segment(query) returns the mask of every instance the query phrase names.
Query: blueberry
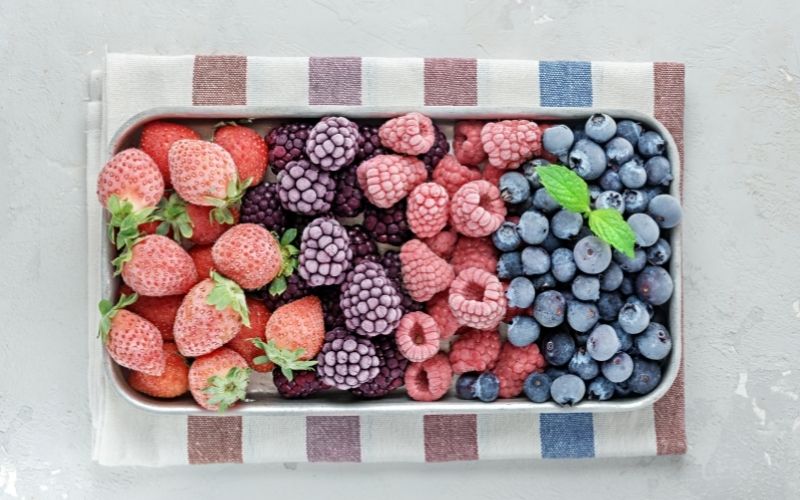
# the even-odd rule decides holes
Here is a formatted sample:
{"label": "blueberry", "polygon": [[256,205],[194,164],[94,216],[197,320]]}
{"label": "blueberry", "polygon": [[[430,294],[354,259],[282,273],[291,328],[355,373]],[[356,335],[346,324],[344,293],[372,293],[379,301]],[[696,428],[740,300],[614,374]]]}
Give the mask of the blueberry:
{"label": "blueberry", "polygon": [[633,362],[631,356],[624,352],[618,352],[610,359],[602,363],[601,368],[603,375],[610,381],[616,383],[623,382],[629,378],[633,369]]}
{"label": "blueberry", "polygon": [[640,213],[646,211],[649,200],[645,192],[645,191],[637,189],[626,189],[623,193],[623,198],[625,205],[625,213]]}
{"label": "blueberry", "polygon": [[574,278],[571,287],[572,292],[577,299],[585,301],[595,301],[599,300],[600,290],[600,281],[596,276],[579,275]]}
{"label": "blueberry", "polygon": [[475,392],[477,399],[478,399],[484,402],[491,402],[496,400],[499,395],[499,386],[500,386],[498,377],[493,373],[489,372],[485,372],[480,374],[475,382]]}
{"label": "blueberry", "polygon": [[610,140],[617,132],[617,126],[615,120],[607,114],[597,113],[590,116],[585,125],[584,130],[587,136],[598,143],[604,143]]}
{"label": "blueberry", "polygon": [[511,279],[515,277],[523,275],[523,269],[520,252],[508,252],[500,255],[496,267],[498,278],[503,279]]}
{"label": "blueberry", "polygon": [[565,125],[556,125],[545,130],[542,135],[542,145],[545,150],[557,157],[563,157],[569,152],[574,140],[574,135],[571,129]]}
{"label": "blueberry", "polygon": [[598,274],[603,272],[607,268],[611,261],[612,254],[610,246],[595,236],[587,236],[578,241],[573,250],[576,266],[583,272],[589,274]]}
{"label": "blueberry", "polygon": [[560,292],[552,290],[547,290],[537,295],[534,302],[533,315],[542,326],[549,328],[555,327],[563,323],[565,315],[566,305],[565,299]]}
{"label": "blueberry", "polygon": [[641,271],[647,264],[646,254],[644,250],[640,249],[635,249],[633,259],[624,254],[616,250],[613,251],[613,258],[623,271],[630,273],[635,273]]}
{"label": "blueberry", "polygon": [[523,390],[527,398],[534,403],[542,403],[548,401],[550,397],[551,378],[547,375],[542,373],[531,373],[525,380]]}
{"label": "blueberry", "polygon": [[538,245],[544,241],[549,231],[549,220],[541,213],[535,210],[530,210],[522,214],[517,226],[517,230],[522,241],[529,244]]}
{"label": "blueberry", "polygon": [[668,159],[663,156],[653,156],[647,160],[644,166],[647,176],[647,184],[654,186],[669,186],[669,185],[673,178],[671,172],[671,165]]}
{"label": "blueberry", "polygon": [[653,305],[661,305],[665,303],[670,299],[674,287],[672,279],[667,271],[661,267],[655,266],[646,266],[638,276],[636,280],[636,290],[639,297]]}
{"label": "blueberry", "polygon": [[615,388],[614,392],[616,396],[625,397],[631,394],[631,390],[628,383],[630,379],[623,382],[615,384]]}
{"label": "blueberry", "polygon": [[598,185],[594,184],[590,184],[589,186],[589,190],[590,200],[592,202],[596,201],[598,197],[602,194],[603,190]]}
{"label": "blueberry", "polygon": [[587,135],[586,134],[583,126],[573,127],[574,141],[575,142],[576,142],[583,139],[587,139]]}
{"label": "blueberry", "polygon": [[588,332],[596,325],[599,320],[599,312],[595,303],[589,302],[585,302],[578,300],[572,300],[567,302],[567,321],[571,328],[578,332]]}
{"label": "blueberry", "polygon": [[522,165],[522,174],[527,179],[532,190],[541,188],[542,186],[536,167],[540,166],[549,165],[549,161],[540,158],[540,159],[529,160]]}
{"label": "blueberry", "polygon": [[616,262],[612,262],[604,272],[599,275],[599,286],[602,291],[613,291],[618,289],[622,284],[624,276],[623,270],[621,268]]}
{"label": "blueberry", "polygon": [[619,192],[623,191],[624,187],[620,179],[619,172],[609,169],[599,178],[599,185],[602,190],[607,191],[615,191]]}
{"label": "blueberry", "polygon": [[595,209],[606,209],[610,208],[616,210],[620,213],[624,213],[626,207],[623,195],[616,191],[603,191],[594,202]]}
{"label": "blueberry", "polygon": [[533,197],[533,207],[545,213],[553,213],[561,208],[560,204],[552,198],[545,188],[542,187],[536,190]]}
{"label": "blueberry", "polygon": [[663,154],[665,150],[665,141],[661,135],[653,131],[647,131],[640,136],[637,145],[638,151],[644,156],[649,157]]}
{"label": "blueberry", "polygon": [[635,213],[628,217],[627,222],[635,234],[636,238],[636,244],[642,247],[649,247],[657,242],[660,234],[660,228],[653,218],[646,214],[642,213]]}
{"label": "blueberry", "polygon": [[566,240],[574,238],[579,232],[583,224],[583,218],[581,214],[565,210],[560,210],[551,218],[550,227],[551,232],[558,238]]}
{"label": "blueberry", "polygon": [[634,147],[627,139],[620,137],[615,137],[608,142],[605,146],[605,151],[609,161],[619,165],[629,161],[634,155]]}
{"label": "blueberry", "polygon": [[548,234],[544,241],[541,244],[542,247],[549,252],[552,252],[559,248],[562,248],[563,242],[554,236],[552,232],[548,232]]}
{"label": "blueberry", "polygon": [[635,189],[643,187],[646,182],[647,175],[641,160],[637,156],[622,165],[619,170],[619,174],[621,182],[626,188]]}
{"label": "blueberry", "polygon": [[533,278],[533,283],[536,290],[541,292],[542,291],[553,289],[557,286],[557,282],[553,274],[549,272]]}
{"label": "blueberry", "polygon": [[601,319],[605,321],[612,321],[616,320],[620,309],[625,304],[621,296],[618,292],[601,292],[597,304]]}
{"label": "blueberry", "polygon": [[582,400],[585,394],[585,384],[583,380],[576,375],[566,374],[554,380],[551,385],[550,390],[552,399],[561,406],[571,406],[576,404]]}
{"label": "blueberry", "polygon": [[585,346],[589,336],[589,332],[573,332],[573,336],[576,343],[576,346]]}
{"label": "blueberry", "polygon": [[643,356],[654,361],[659,361],[667,357],[672,348],[672,343],[669,331],[661,323],[650,323],[646,330],[635,338],[635,343],[639,353]]}
{"label": "blueberry", "polygon": [[521,244],[521,239],[518,233],[517,225],[512,222],[505,222],[492,234],[492,241],[497,249],[503,252],[508,252],[516,250]]}
{"label": "blueberry", "polygon": [[632,304],[637,304],[641,307],[644,308],[648,315],[648,319],[652,319],[654,315],[655,311],[654,307],[649,303],[643,300],[636,295],[632,295],[627,297],[625,302]]}
{"label": "blueberry", "polygon": [[644,395],[652,391],[659,383],[662,375],[660,366],[655,362],[642,358],[634,358],[633,363],[633,371],[631,377],[626,381],[629,389],[636,394]]}
{"label": "blueberry", "polygon": [[549,377],[551,381],[552,381],[559,377],[568,373],[566,367],[559,367],[551,365],[546,368],[544,373]]}
{"label": "blueberry", "polygon": [[568,282],[574,278],[577,269],[575,264],[572,250],[561,247],[563,248],[558,248],[551,254],[551,271],[556,280],[563,282]]}
{"label": "blueberry", "polygon": [[610,325],[600,324],[593,329],[587,341],[587,351],[592,358],[598,361],[605,361],[611,358],[614,354],[618,352],[620,348],[620,342],[614,330]]}
{"label": "blueberry", "polygon": [[643,132],[643,128],[640,123],[629,120],[622,120],[617,123],[617,136],[622,137],[629,141],[633,145],[637,145],[640,137]]}
{"label": "blueberry", "polygon": [[679,201],[671,195],[665,194],[660,194],[651,199],[647,209],[648,213],[658,224],[662,228],[668,229],[676,226],[680,223],[682,216],[682,210]]}
{"label": "blueberry", "polygon": [[521,255],[522,257],[523,271],[525,275],[539,275],[547,272],[550,270],[551,262],[549,253],[541,247],[534,246],[524,248]]}
{"label": "blueberry", "polygon": [[623,330],[619,324],[620,323],[616,321],[610,324],[614,329],[620,343],[620,351],[628,351],[633,345],[633,336]]}
{"label": "blueberry", "polygon": [[471,400],[476,398],[476,390],[475,383],[478,377],[478,373],[473,372],[461,374],[458,378],[455,385],[456,397],[460,399]]}
{"label": "blueberry", "polygon": [[536,320],[529,316],[519,315],[513,318],[507,332],[508,341],[513,345],[519,347],[524,347],[529,345],[538,340],[540,333],[540,327]]}
{"label": "blueberry", "polygon": [[668,262],[671,257],[671,245],[664,239],[659,239],[656,243],[647,249],[646,253],[648,262],[653,265],[663,265]]}
{"label": "blueberry", "polygon": [[590,140],[583,139],[576,142],[569,154],[568,159],[568,166],[582,178],[586,180],[593,180],[599,178],[606,169],[607,161],[604,149],[596,143]]}
{"label": "blueberry", "polygon": [[625,295],[630,295],[635,293],[635,278],[630,276],[624,276],[619,288],[618,291]]}
{"label": "blueberry", "polygon": [[588,399],[595,399],[601,401],[609,400],[613,397],[615,390],[615,384],[611,382],[603,376],[598,376],[589,383],[587,391]]}
{"label": "blueberry", "polygon": [[511,280],[506,291],[506,296],[508,300],[508,306],[518,308],[527,308],[531,306],[535,297],[535,289],[533,283],[526,277],[519,276]]}
{"label": "blueberry", "polygon": [[646,186],[640,190],[644,191],[643,192],[648,205],[652,199],[661,194],[665,194],[663,188],[659,186]]}
{"label": "blueberry", "polygon": [[506,204],[507,212],[508,215],[515,215],[520,216],[525,212],[532,209],[533,205],[532,198],[527,198],[520,203],[512,204]]}
{"label": "blueberry", "polygon": [[502,199],[506,202],[515,204],[529,198],[531,189],[530,185],[525,177],[519,172],[512,171],[503,174],[499,180],[499,187]]}
{"label": "blueberry", "polygon": [[600,365],[587,353],[585,348],[581,347],[575,353],[569,362],[568,367],[569,372],[578,376],[584,380],[590,380],[596,377],[600,371]]}
{"label": "blueberry", "polygon": [[560,366],[566,365],[575,353],[576,346],[572,335],[565,331],[559,331],[548,335],[542,344],[542,354],[549,365]]}

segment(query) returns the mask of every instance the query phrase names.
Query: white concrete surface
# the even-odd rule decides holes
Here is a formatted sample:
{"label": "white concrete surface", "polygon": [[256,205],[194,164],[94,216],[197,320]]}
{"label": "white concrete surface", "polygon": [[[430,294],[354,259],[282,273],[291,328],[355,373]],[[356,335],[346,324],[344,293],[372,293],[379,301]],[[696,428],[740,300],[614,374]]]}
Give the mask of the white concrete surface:
{"label": "white concrete surface", "polygon": [[[798,498],[800,494],[800,243],[798,222],[800,171],[800,3],[792,0],[773,1],[677,0],[671,2],[546,0],[426,1],[240,1],[118,1],[4,0],[0,6],[0,260],[3,278],[0,325],[0,498],[218,498],[222,495],[275,498],[548,498],[554,495],[584,498]],[[148,53],[244,53],[274,55],[468,56],[502,58],[572,58],[618,60],[678,60],[687,62],[686,158],[686,236],[687,420],[690,449],[686,457],[572,462],[330,466],[319,465],[225,466],[161,469],[101,468],[90,463],[86,373],[84,174],[84,116],[88,72],[100,66],[104,50]]]}

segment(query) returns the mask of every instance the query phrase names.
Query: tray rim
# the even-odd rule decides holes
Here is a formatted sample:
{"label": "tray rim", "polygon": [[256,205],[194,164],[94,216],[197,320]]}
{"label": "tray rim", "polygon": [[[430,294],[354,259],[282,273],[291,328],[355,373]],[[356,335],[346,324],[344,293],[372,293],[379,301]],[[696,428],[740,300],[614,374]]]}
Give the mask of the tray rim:
{"label": "tray rim", "polygon": [[[560,407],[553,402],[533,403],[521,397],[487,403],[454,399],[451,389],[445,399],[434,402],[416,402],[399,395],[379,400],[358,400],[330,397],[297,401],[281,399],[275,396],[264,396],[237,406],[222,414],[205,410],[188,400],[158,400],[136,392],[128,386],[121,369],[103,349],[104,370],[119,395],[134,407],[154,413],[169,415],[233,416],[252,415],[374,415],[397,414],[415,415],[467,413],[471,414],[514,413],[614,413],[640,410],[650,407],[667,393],[677,378],[683,355],[682,284],[682,224],[672,230],[670,242],[673,252],[669,268],[675,286],[669,312],[669,328],[673,343],[671,356],[658,387],[653,392],[638,398],[602,402],[585,400],[573,407]],[[104,160],[116,153],[129,137],[144,123],[157,119],[187,120],[290,119],[314,118],[326,114],[339,114],[357,119],[379,119],[415,111],[421,112],[434,119],[504,119],[523,118],[541,121],[582,119],[600,111],[619,119],[634,119],[659,132],[666,139],[666,154],[673,167],[673,181],[669,192],[680,199],[682,194],[682,166],[677,144],[668,129],[654,117],[640,111],[622,108],[581,107],[489,106],[328,106],[174,106],[149,108],[131,117],[115,131],[108,141]],[[102,210],[98,228],[92,230],[100,230],[100,298],[110,298],[115,290],[115,284],[109,258],[113,250],[105,237],[106,213]]]}

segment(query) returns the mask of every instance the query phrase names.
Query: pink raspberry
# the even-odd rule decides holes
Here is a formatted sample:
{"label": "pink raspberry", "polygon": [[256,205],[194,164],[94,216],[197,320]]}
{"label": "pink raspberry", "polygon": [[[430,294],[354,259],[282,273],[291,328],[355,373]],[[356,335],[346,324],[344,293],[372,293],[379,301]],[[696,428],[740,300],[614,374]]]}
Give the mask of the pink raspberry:
{"label": "pink raspberry", "polygon": [[439,353],[433,357],[421,363],[411,363],[407,369],[405,375],[404,380],[409,397],[415,400],[428,402],[437,400],[443,397],[449,389],[453,373],[449,363],[447,355],[443,353]]}
{"label": "pink raspberry", "polygon": [[491,165],[486,165],[483,170],[482,174],[482,178],[490,183],[495,186],[499,186],[500,177],[507,171],[502,169],[495,167]]}
{"label": "pink raspberry", "polygon": [[454,273],[450,265],[431,251],[424,243],[416,238],[405,243],[401,248],[400,255],[403,283],[411,298],[418,302],[425,302],[439,292],[448,288],[454,277]]}
{"label": "pink raspberry", "polygon": [[512,398],[518,396],[522,391],[526,377],[534,372],[542,372],[546,366],[546,362],[541,353],[536,343],[523,347],[517,347],[509,342],[505,342],[502,347],[495,366],[493,372],[498,378],[500,383],[499,398]]}
{"label": "pink raspberry", "polygon": [[487,330],[496,328],[505,315],[507,306],[507,302],[501,283],[495,275],[477,268],[466,268],[452,282],[450,288],[450,295],[448,301],[450,308],[460,324],[466,326],[479,329]]}
{"label": "pink raspberry", "polygon": [[410,228],[418,237],[422,238],[434,236],[446,226],[449,216],[449,210],[448,205],[449,197],[444,187],[432,182],[426,182],[415,187],[411,192],[408,199],[406,217]]}
{"label": "pink raspberry", "polygon": [[459,163],[454,156],[448,154],[442,158],[435,168],[432,175],[433,181],[443,186],[447,191],[451,198],[461,186],[468,182],[481,179],[481,172],[476,169],[467,167]]}
{"label": "pink raspberry", "polygon": [[427,172],[423,162],[415,158],[392,155],[377,155],[365,161],[358,166],[356,172],[358,182],[368,200],[374,205],[380,208],[389,208],[405,197],[418,185],[424,182],[427,178]]}
{"label": "pink raspberry", "polygon": [[453,267],[454,273],[458,274],[465,269],[471,267],[476,267],[484,270],[490,273],[495,273],[497,264],[497,251],[489,238],[471,238],[462,236],[459,239],[453,251],[450,263]]}
{"label": "pink raspberry", "polygon": [[453,144],[455,155],[459,162],[465,165],[477,166],[488,157],[483,149],[481,138],[481,132],[485,122],[469,120],[456,122],[454,130],[454,137]]}
{"label": "pink raspberry", "polygon": [[541,133],[536,123],[525,120],[506,120],[502,121],[486,123],[481,132],[481,139],[484,151],[487,153],[489,164],[502,169],[514,169],[540,152],[541,148]]}
{"label": "pink raspberry", "polygon": [[411,155],[420,155],[428,152],[435,142],[435,130],[431,119],[417,112],[413,112],[392,119],[383,124],[379,129],[379,135],[382,145],[391,149],[396,152]]}
{"label": "pink raspberry", "polygon": [[423,312],[413,312],[403,315],[395,331],[396,343],[401,354],[411,362],[421,362],[431,358],[439,351],[440,343],[440,331],[437,323],[431,316]]}
{"label": "pink raspberry", "polygon": [[475,371],[482,372],[492,369],[500,352],[501,344],[499,333],[495,330],[484,330],[468,329],[457,337],[450,347],[449,360],[454,373],[459,374]]}
{"label": "pink raspberry", "polygon": [[437,255],[446,260],[450,259],[451,256],[459,238],[458,234],[451,229],[448,229],[440,232],[431,237],[423,239],[423,242]]}
{"label": "pink raspberry", "polygon": [[433,296],[426,304],[426,310],[429,315],[433,317],[439,327],[441,340],[446,340],[453,336],[458,331],[461,326],[450,308],[448,301],[449,294],[447,290]]}
{"label": "pink raspberry", "polygon": [[465,184],[453,195],[451,205],[451,220],[454,227],[460,234],[472,237],[482,237],[491,235],[504,221],[507,213],[505,204],[501,197],[498,187],[484,180],[477,180]]}

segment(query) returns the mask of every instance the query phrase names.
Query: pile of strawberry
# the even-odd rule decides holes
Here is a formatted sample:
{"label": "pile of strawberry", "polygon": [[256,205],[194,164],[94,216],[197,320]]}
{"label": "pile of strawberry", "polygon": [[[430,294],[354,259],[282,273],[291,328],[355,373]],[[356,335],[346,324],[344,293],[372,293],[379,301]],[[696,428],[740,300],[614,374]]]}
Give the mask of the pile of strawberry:
{"label": "pile of strawberry", "polygon": [[497,329],[508,313],[504,285],[496,275],[497,254],[490,237],[506,219],[506,208],[497,185],[500,175],[541,153],[540,128],[531,121],[457,122],[452,155],[441,129],[422,113],[408,113],[375,127],[357,124],[343,117],[324,117],[318,122],[285,124],[264,137],[245,125],[225,124],[215,129],[210,142],[185,125],[161,121],[145,125],[138,147],[119,152],[102,168],[97,185],[98,199],[108,212],[108,237],[119,252],[113,263],[123,282],[117,303],[101,301],[100,335],[110,356],[129,371],[129,386],[156,398],[174,398],[189,392],[202,408],[222,411],[245,399],[252,371],[271,372],[280,395],[292,399],[331,389],[348,390],[358,397],[379,398],[404,385],[410,398],[427,402],[442,398],[451,387],[454,374],[491,371],[500,382],[499,397],[519,396],[525,377],[546,365],[536,345],[520,349],[505,341]]}

